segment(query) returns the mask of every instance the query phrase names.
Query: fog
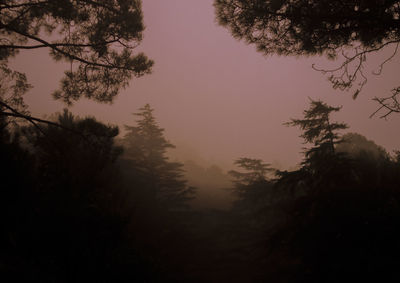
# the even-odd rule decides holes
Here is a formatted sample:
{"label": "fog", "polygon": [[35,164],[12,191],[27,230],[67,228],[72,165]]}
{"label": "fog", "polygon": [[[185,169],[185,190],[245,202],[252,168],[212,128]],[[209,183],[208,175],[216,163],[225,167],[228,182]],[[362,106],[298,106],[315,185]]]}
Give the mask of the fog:
{"label": "fog", "polygon": [[[217,25],[211,0],[199,1],[191,0],[143,1],[144,20],[146,28],[143,42],[137,50],[144,52],[156,62],[152,74],[131,81],[130,86],[120,93],[113,104],[107,105],[83,99],[73,104],[70,110],[81,116],[92,115],[105,122],[119,125],[123,133],[123,124],[133,124],[135,118],[131,114],[148,102],[155,110],[155,115],[169,140],[178,147],[169,154],[174,154],[182,161],[195,158],[203,160],[206,166],[217,165],[226,170],[232,169],[233,161],[240,157],[260,158],[283,168],[292,168],[301,161],[302,142],[297,129],[283,126],[290,118],[300,118],[310,99],[321,99],[331,105],[343,107],[335,118],[346,122],[352,131],[366,136],[385,148],[390,152],[398,147],[400,136],[397,131],[400,123],[400,115],[392,115],[386,119],[368,118],[379,106],[371,99],[377,96],[386,96],[397,82],[398,56],[386,64],[380,77],[370,73],[377,69],[382,60],[390,55],[391,50],[369,55],[367,63],[369,69],[365,72],[369,80],[357,100],[352,100],[352,93],[334,90],[323,74],[312,69],[312,64],[328,69],[337,66],[336,62],[317,57],[303,58],[271,56],[267,58],[256,52],[255,48],[233,39],[227,30]],[[59,80],[68,64],[52,62],[46,50],[34,51],[23,51],[11,63],[16,70],[23,70],[34,87],[25,97],[31,111],[36,116],[49,115],[64,108],[65,104],[51,100],[50,93],[59,87]]]}
{"label": "fog", "polygon": [[[14,282],[351,282],[387,282],[400,276],[398,265],[400,226],[400,104],[393,95],[394,105],[374,101],[374,97],[387,97],[398,84],[400,31],[399,26],[399,1],[252,1],[248,0],[30,1],[9,0],[0,2],[0,154],[2,158],[0,212],[0,270]],[[344,75],[355,73],[366,82],[357,98],[353,99],[358,80],[349,92],[346,82],[329,81],[330,70],[344,71]],[[262,55],[269,43],[286,39],[282,47],[302,56]],[[144,56],[130,56],[130,43],[140,43],[132,52],[142,52],[155,62],[155,66]],[[317,53],[338,52],[337,60],[319,57]],[[142,39],[141,1],[145,27]],[[252,23],[268,32],[251,30]],[[353,51],[361,62],[350,60]],[[56,101],[51,93],[61,89]],[[73,99],[73,104],[62,103],[62,99]],[[121,91],[111,92],[129,82]],[[258,40],[270,40],[263,46]],[[283,35],[275,30],[283,27]]]}

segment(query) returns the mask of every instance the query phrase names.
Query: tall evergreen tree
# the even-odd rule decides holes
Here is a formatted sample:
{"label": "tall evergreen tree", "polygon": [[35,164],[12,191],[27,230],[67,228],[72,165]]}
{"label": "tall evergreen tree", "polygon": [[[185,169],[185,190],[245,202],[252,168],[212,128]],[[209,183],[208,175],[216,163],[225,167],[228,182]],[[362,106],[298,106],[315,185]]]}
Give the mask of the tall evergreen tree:
{"label": "tall evergreen tree", "polygon": [[335,154],[335,145],[341,142],[341,139],[337,131],[348,128],[346,124],[331,121],[330,116],[333,112],[338,112],[342,107],[332,107],[319,100],[317,101],[311,100],[309,109],[304,110],[304,119],[293,119],[285,125],[292,126],[297,126],[305,132],[300,136],[304,139],[305,143],[311,143],[315,146],[305,151],[306,157],[305,163],[307,163],[312,160],[313,157],[323,154]]}
{"label": "tall evergreen tree", "polygon": [[183,177],[183,173],[182,164],[178,162],[171,162],[167,156],[167,150],[176,147],[164,138],[164,129],[159,127],[153,114],[153,110],[148,103],[144,107],[140,108],[140,112],[133,114],[139,117],[136,126],[126,126],[127,133],[124,137],[123,142],[125,149],[125,157],[129,159],[141,178],[144,185],[149,188],[152,197],[170,209],[175,209],[184,207],[193,194],[193,188],[188,187]]}
{"label": "tall evergreen tree", "polygon": [[330,114],[339,110],[320,101],[312,101],[309,109],[304,112],[304,119],[293,119],[287,124],[300,127],[304,132],[302,136],[305,141],[314,145],[311,149],[306,150],[306,156],[300,169],[292,172],[281,172],[275,188],[281,195],[289,189],[296,189],[296,193],[285,199],[282,204],[284,219],[275,226],[269,243],[270,247],[268,267],[272,266],[269,281],[290,282],[327,282],[360,281],[372,282],[379,281],[391,282],[399,276],[397,256],[399,252],[398,240],[400,229],[398,222],[400,211],[399,206],[391,203],[399,203],[399,168],[395,161],[388,156],[383,149],[367,139],[355,134],[344,136],[347,140],[340,137],[337,131],[346,128],[345,124],[332,122]]}
{"label": "tall evergreen tree", "polygon": [[284,184],[284,187],[290,187],[299,189],[299,186],[306,190],[319,191],[343,180],[344,176],[352,175],[349,161],[344,154],[338,154],[335,150],[336,145],[342,141],[338,131],[348,128],[346,124],[332,121],[330,115],[335,112],[339,111],[341,107],[332,107],[319,100],[317,101],[311,100],[309,108],[305,110],[303,119],[291,119],[291,121],[285,124],[289,126],[298,126],[304,133],[300,135],[304,139],[304,143],[310,143],[314,146],[305,149],[305,157],[299,170],[292,172],[279,172],[281,177],[279,183]]}

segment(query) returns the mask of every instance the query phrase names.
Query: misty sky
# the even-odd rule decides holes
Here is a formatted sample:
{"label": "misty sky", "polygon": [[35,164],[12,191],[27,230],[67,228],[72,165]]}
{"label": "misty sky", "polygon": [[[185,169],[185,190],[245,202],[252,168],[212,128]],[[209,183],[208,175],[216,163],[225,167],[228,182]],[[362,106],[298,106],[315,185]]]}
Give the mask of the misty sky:
{"label": "misty sky", "polygon": [[[179,148],[175,150],[180,158],[200,158],[209,163],[215,163],[226,168],[238,157],[252,157],[289,167],[296,165],[301,159],[302,140],[298,129],[285,127],[281,124],[292,118],[301,118],[302,112],[309,104],[308,98],[321,99],[334,106],[343,105],[343,110],[333,118],[347,123],[350,127],[348,131],[360,133],[390,151],[400,147],[400,137],[398,130],[400,123],[400,114],[392,114],[387,121],[377,118],[369,119],[370,115],[378,106],[371,98],[390,94],[390,89],[398,84],[399,55],[388,63],[380,77],[370,75],[368,83],[356,101],[352,100],[350,93],[333,90],[330,84],[322,74],[311,69],[313,62],[322,67],[335,67],[337,63],[314,57],[307,58],[265,57],[256,52],[255,48],[233,39],[229,32],[216,24],[212,0],[143,0],[143,9],[146,28],[143,42],[139,49],[155,61],[153,74],[133,80],[128,88],[121,93],[111,106],[84,100],[75,103],[71,110],[78,115],[92,115],[104,122],[121,125],[134,123],[134,118],[131,114],[146,103],[150,103],[161,126],[166,129],[166,137]],[[66,105],[52,100],[50,93],[58,87],[61,75],[66,66],[50,60],[47,50],[20,52],[12,64],[15,69],[27,73],[28,80],[35,87],[25,96],[33,115],[40,116],[62,110]],[[370,58],[367,62],[372,70],[391,53],[387,50]]]}

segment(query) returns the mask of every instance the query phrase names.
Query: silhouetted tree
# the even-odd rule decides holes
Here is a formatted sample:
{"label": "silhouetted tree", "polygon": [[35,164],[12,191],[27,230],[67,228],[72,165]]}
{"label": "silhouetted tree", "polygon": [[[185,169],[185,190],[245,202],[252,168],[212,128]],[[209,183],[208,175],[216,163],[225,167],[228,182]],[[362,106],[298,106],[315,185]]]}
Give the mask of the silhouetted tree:
{"label": "silhouetted tree", "polygon": [[[257,45],[258,51],[266,55],[274,54],[300,56],[317,55],[325,55],[331,59],[335,59],[341,53],[344,57],[344,63],[338,67],[331,70],[320,70],[326,73],[331,73],[329,79],[332,83],[334,88],[348,89],[358,82],[354,95],[355,99],[367,80],[363,72],[363,67],[368,54],[378,51],[390,45],[395,45],[395,51],[378,68],[377,73],[381,72],[384,64],[391,59],[397,52],[397,47],[400,41],[399,15],[400,11],[400,2],[392,0],[355,1],[305,0],[292,1],[286,0],[272,0],[268,1],[258,0],[215,0],[216,15],[220,25],[227,27],[235,38],[242,39],[248,43]],[[395,99],[400,90],[396,87],[392,96],[387,98],[375,98],[389,112],[400,112],[400,106]]]}
{"label": "silhouetted tree", "polygon": [[[0,256],[4,274],[16,281],[64,282],[89,281],[105,282],[131,280],[148,280],[158,273],[151,269],[151,264],[138,254],[134,245],[125,234],[131,216],[125,206],[126,193],[120,182],[120,176],[115,162],[122,149],[114,145],[114,138],[118,133],[118,128],[102,124],[91,118],[79,119],[66,111],[57,116],[57,126],[48,124],[38,129],[32,126],[23,129],[19,144],[12,145],[5,133],[0,148],[7,147],[9,152],[5,160],[13,173],[4,178],[3,200],[9,204],[1,207],[5,210],[5,230],[1,237],[1,244],[6,252]],[[133,271],[132,275],[127,274]]]}
{"label": "silhouetted tree", "polygon": [[298,126],[304,133],[300,136],[304,139],[305,143],[312,143],[313,147],[305,150],[305,158],[302,163],[303,168],[298,171],[309,175],[309,177],[315,182],[319,179],[324,180],[333,180],[324,175],[327,174],[336,174],[343,173],[346,167],[344,165],[347,161],[344,157],[335,152],[335,146],[342,141],[337,131],[342,130],[347,128],[347,125],[343,123],[333,122],[330,117],[331,114],[340,110],[340,107],[332,107],[321,101],[317,101],[311,100],[309,109],[304,111],[304,119],[293,119],[285,125],[292,126]]}
{"label": "silhouetted tree", "polygon": [[[23,100],[23,96],[31,86],[28,82],[24,73],[11,70],[8,66],[8,60],[17,55],[20,50],[30,50],[44,48],[49,49],[51,57],[56,61],[62,60],[68,62],[70,66],[61,81],[60,89],[53,92],[53,97],[69,104],[78,99],[84,97],[100,102],[111,102],[121,89],[126,87],[133,76],[138,77],[150,73],[153,62],[146,57],[143,53],[133,54],[133,50],[138,46],[142,39],[144,27],[140,0],[128,1],[80,1],[72,0],[28,1],[8,0],[0,2],[0,12],[2,16],[0,23],[0,82],[1,86],[0,97],[0,115],[12,118],[20,118],[33,124],[50,122],[42,119],[31,117]],[[42,32],[48,33],[46,37]]]}
{"label": "silhouetted tree", "polygon": [[[301,192],[285,198],[276,208],[283,211],[284,217],[278,222],[268,240],[269,254],[266,265],[269,270],[267,278],[272,281],[287,282],[337,282],[359,280],[370,282],[379,281],[395,282],[391,279],[398,276],[397,259],[400,228],[398,221],[400,214],[399,206],[400,192],[398,188],[400,168],[394,159],[390,158],[380,147],[355,134],[347,135],[343,142],[333,129],[338,130],[346,128],[344,124],[331,122],[328,114],[339,109],[312,100],[310,109],[305,111],[305,119],[290,121],[289,125],[299,126],[304,130],[303,137],[306,141],[314,143],[314,147],[306,151],[305,159],[300,169],[292,172],[280,172],[275,189],[278,194],[284,194],[288,187]],[[315,113],[324,113],[321,117]],[[337,125],[330,129],[331,125]]]}
{"label": "silhouetted tree", "polygon": [[232,170],[228,172],[234,179],[234,184],[233,193],[236,195],[237,199],[234,204],[233,209],[242,214],[246,214],[250,217],[250,221],[257,222],[258,225],[260,220],[264,221],[267,216],[267,211],[270,207],[274,197],[274,183],[271,178],[275,172],[275,169],[271,168],[270,164],[264,163],[261,159],[244,158],[240,158],[234,162],[239,167],[245,172],[241,171]]}
{"label": "silhouetted tree", "polygon": [[[380,281],[395,282],[393,278],[399,276],[397,255],[399,251],[398,240],[400,233],[400,227],[398,223],[400,194],[398,187],[400,168],[388,159],[378,163],[372,162],[365,156],[360,156],[346,167],[354,172],[356,176],[342,174],[337,176],[325,174],[325,180],[320,183],[331,184],[317,194],[306,193],[287,202],[285,207],[286,215],[286,220],[279,223],[269,243],[271,249],[270,253],[272,266],[270,274],[276,273],[277,278],[288,278],[286,282],[337,282],[359,280],[370,282]],[[344,179],[339,181],[327,179],[330,177]]]}
{"label": "silhouetted tree", "polygon": [[265,164],[262,160],[258,159],[246,158],[240,158],[233,163],[247,172],[241,172],[234,170],[229,171],[229,174],[235,178],[237,183],[242,184],[249,184],[261,181],[267,180],[267,174],[268,174],[274,171],[274,169],[270,168],[270,164]]}
{"label": "silhouetted tree", "polygon": [[278,0],[264,1],[254,0],[250,1],[240,0],[216,0],[215,5],[218,19],[222,25],[229,27],[235,37],[246,40],[247,42],[256,44],[260,51],[267,54],[276,53],[286,55],[300,55],[329,54],[332,58],[336,56],[337,48],[344,46],[352,47],[355,42],[360,42],[364,48],[378,48],[391,42],[398,42],[400,38],[399,20],[397,16],[399,12],[399,2],[391,0],[357,1],[353,0],[341,1],[310,1],[300,0],[296,1]]}
{"label": "silhouetted tree", "polygon": [[140,112],[133,114],[139,117],[136,126],[126,126],[127,133],[125,135],[123,141],[125,158],[129,159],[134,169],[140,175],[154,199],[173,209],[181,208],[187,205],[187,201],[193,197],[193,188],[188,187],[183,177],[183,164],[176,162],[170,162],[166,154],[168,149],[175,147],[164,138],[164,129],[160,128],[157,123],[153,114],[153,110],[148,103],[144,107],[140,108]]}
{"label": "silhouetted tree", "polygon": [[311,100],[309,109],[304,111],[304,119],[290,119],[292,120],[285,125],[292,126],[297,126],[305,132],[300,136],[304,139],[305,143],[313,143],[315,147],[307,151],[306,155],[317,150],[327,152],[334,154],[335,152],[335,145],[340,142],[339,135],[335,132],[338,130],[346,129],[347,125],[343,123],[331,122],[330,117],[331,113],[339,111],[342,107],[332,107],[321,101],[317,101]]}
{"label": "silhouetted tree", "polygon": [[182,275],[182,266],[189,256],[186,247],[189,235],[188,226],[192,225],[191,218],[192,213],[188,201],[194,197],[194,188],[188,186],[183,173],[182,163],[170,161],[167,155],[167,150],[175,147],[164,137],[164,129],[160,128],[153,114],[153,109],[147,104],[134,114],[137,118],[135,126],[126,126],[126,132],[122,141],[124,149],[123,159],[120,163],[123,169],[123,175],[126,185],[126,190],[130,192],[133,206],[132,217],[128,230],[133,242],[139,247],[139,251],[147,257],[162,270],[163,281],[174,281]]}
{"label": "silhouetted tree", "polygon": [[[20,50],[28,50],[46,48],[50,50],[50,54],[55,61],[64,60],[71,63],[71,69],[65,72],[65,76],[61,82],[61,89],[55,92],[53,96],[68,103],[78,99],[82,96],[102,102],[111,102],[113,98],[121,88],[126,86],[132,76],[140,76],[149,72],[152,62],[141,53],[133,56],[132,51],[141,41],[144,28],[141,6],[141,1],[78,1],[74,0],[52,1],[24,1],[6,0],[0,4],[2,19],[0,25],[0,31],[2,38],[0,45],[0,60],[6,65],[8,58],[15,56]],[[54,38],[51,42],[48,37],[43,36],[43,30]]]}
{"label": "silhouetted tree", "polygon": [[27,114],[27,106],[23,100],[23,95],[32,87],[27,82],[26,76],[22,73],[11,70],[6,64],[0,61],[0,115],[4,117],[5,120],[12,120],[12,116],[7,117],[4,113],[10,113],[16,112],[22,114]]}

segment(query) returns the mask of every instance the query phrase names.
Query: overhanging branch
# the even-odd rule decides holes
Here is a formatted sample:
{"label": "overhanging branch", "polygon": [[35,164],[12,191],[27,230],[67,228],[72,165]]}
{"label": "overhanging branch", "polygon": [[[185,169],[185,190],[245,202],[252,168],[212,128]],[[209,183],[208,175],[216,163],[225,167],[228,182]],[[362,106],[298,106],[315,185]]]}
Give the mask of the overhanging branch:
{"label": "overhanging branch", "polygon": [[41,128],[36,124],[36,122],[43,123],[48,125],[55,126],[74,133],[84,137],[84,135],[78,131],[72,129],[64,126],[60,124],[50,121],[30,116],[30,115],[23,114],[18,111],[4,102],[0,101],[0,105],[12,112],[7,112],[0,110],[0,115],[17,118],[24,119],[35,126],[42,134],[45,134]]}
{"label": "overhanging branch", "polygon": [[41,43],[45,46],[50,48],[67,57],[70,59],[75,60],[82,63],[93,66],[100,67],[108,69],[115,69],[131,71],[135,71],[134,69],[122,66],[111,64],[108,65],[87,60],[70,53],[66,52],[59,48],[58,48],[57,44],[53,44],[38,37],[16,29],[7,25],[0,24],[0,28],[4,28],[8,30],[36,41]]}

